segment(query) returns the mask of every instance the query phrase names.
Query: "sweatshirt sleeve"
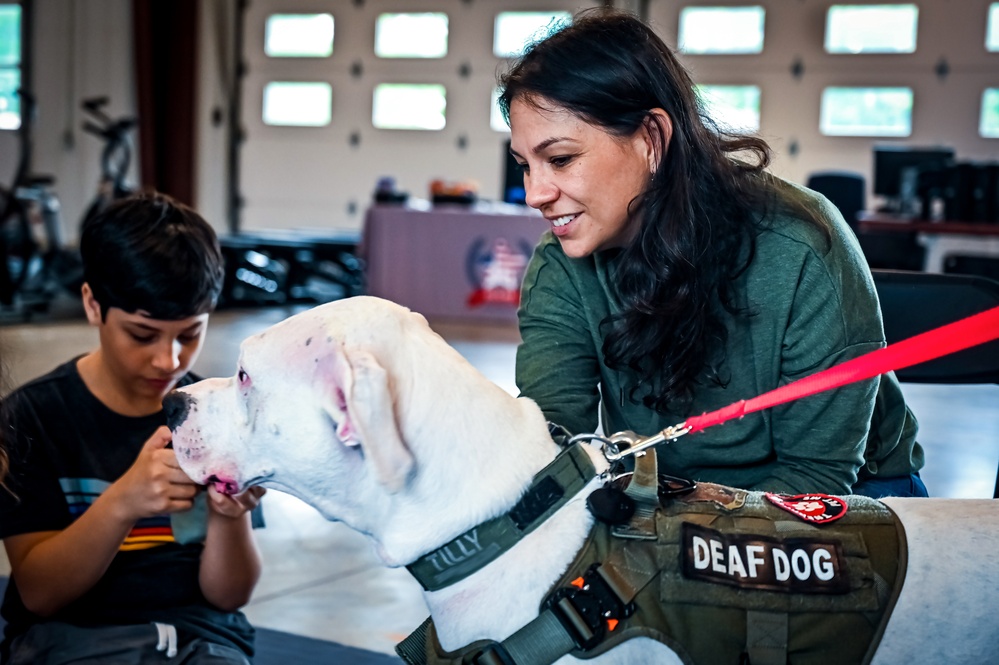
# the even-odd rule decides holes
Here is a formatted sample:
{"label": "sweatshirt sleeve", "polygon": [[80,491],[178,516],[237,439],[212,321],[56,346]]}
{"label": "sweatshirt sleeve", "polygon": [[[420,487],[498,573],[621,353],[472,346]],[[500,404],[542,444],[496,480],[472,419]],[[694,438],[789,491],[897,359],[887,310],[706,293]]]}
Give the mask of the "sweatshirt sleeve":
{"label": "sweatshirt sleeve", "polygon": [[[801,492],[814,491],[849,493],[863,464],[869,429],[879,385],[879,378],[873,378],[793,401],[773,409],[772,442],[777,461],[770,476],[753,489]],[[876,296],[856,274],[840,280],[818,256],[811,254],[804,261],[788,310],[788,318],[780,347],[780,385],[785,385],[882,347],[884,343]]]}
{"label": "sweatshirt sleeve", "polygon": [[593,432],[597,429],[599,398],[599,358],[587,319],[586,311],[577,281],[573,280],[556,245],[543,241],[536,249],[524,277],[519,314],[519,322],[522,341],[517,350],[516,367],[516,381],[521,395],[533,399],[540,407],[547,419],[563,426],[573,433]]}

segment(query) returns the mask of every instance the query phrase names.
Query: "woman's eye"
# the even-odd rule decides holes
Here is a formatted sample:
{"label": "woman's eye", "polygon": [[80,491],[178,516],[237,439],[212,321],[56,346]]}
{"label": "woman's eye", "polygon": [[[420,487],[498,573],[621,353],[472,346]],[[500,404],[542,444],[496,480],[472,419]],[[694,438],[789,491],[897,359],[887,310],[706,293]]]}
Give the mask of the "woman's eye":
{"label": "woman's eye", "polygon": [[572,158],[568,156],[558,156],[550,159],[551,164],[557,167],[561,167],[566,165],[570,162]]}
{"label": "woman's eye", "polygon": [[145,336],[132,334],[131,336],[136,343],[145,344],[151,343],[154,339],[154,336]]}

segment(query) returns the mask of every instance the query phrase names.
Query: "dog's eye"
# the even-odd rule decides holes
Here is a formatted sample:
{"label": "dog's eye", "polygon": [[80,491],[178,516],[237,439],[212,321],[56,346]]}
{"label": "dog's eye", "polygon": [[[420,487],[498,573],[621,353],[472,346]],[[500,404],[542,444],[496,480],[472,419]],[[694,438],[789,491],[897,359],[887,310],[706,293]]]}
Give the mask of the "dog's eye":
{"label": "dog's eye", "polygon": [[237,378],[241,386],[247,386],[250,382],[250,378],[248,374],[241,367],[237,374]]}

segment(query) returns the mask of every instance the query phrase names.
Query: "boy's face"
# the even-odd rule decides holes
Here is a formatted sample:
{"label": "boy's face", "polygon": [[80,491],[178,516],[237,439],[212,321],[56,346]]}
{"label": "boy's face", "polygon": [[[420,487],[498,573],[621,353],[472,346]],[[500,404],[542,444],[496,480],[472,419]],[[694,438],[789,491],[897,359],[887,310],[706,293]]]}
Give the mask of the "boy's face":
{"label": "boy's face", "polygon": [[164,396],[174,388],[178,380],[188,372],[200,353],[207,328],[209,314],[205,313],[178,320],[161,320],[148,317],[141,310],[130,314],[117,307],[110,307],[103,322],[97,302],[90,298],[93,307],[86,306],[89,322],[99,329],[103,365],[118,388],[134,403],[159,404]]}

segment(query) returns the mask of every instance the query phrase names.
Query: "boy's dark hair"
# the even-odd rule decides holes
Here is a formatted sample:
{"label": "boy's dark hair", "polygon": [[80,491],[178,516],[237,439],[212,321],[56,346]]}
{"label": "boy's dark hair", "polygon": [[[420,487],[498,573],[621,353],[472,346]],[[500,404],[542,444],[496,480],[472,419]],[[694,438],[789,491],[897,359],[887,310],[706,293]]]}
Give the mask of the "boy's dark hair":
{"label": "boy's dark hair", "polygon": [[86,222],[82,230],[80,245],[85,281],[90,287],[105,319],[109,308],[117,307],[128,313],[142,311],[153,319],[176,320],[213,311],[222,287],[224,273],[223,260],[218,240],[211,226],[194,210],[164,194],[151,192],[119,200]]}

